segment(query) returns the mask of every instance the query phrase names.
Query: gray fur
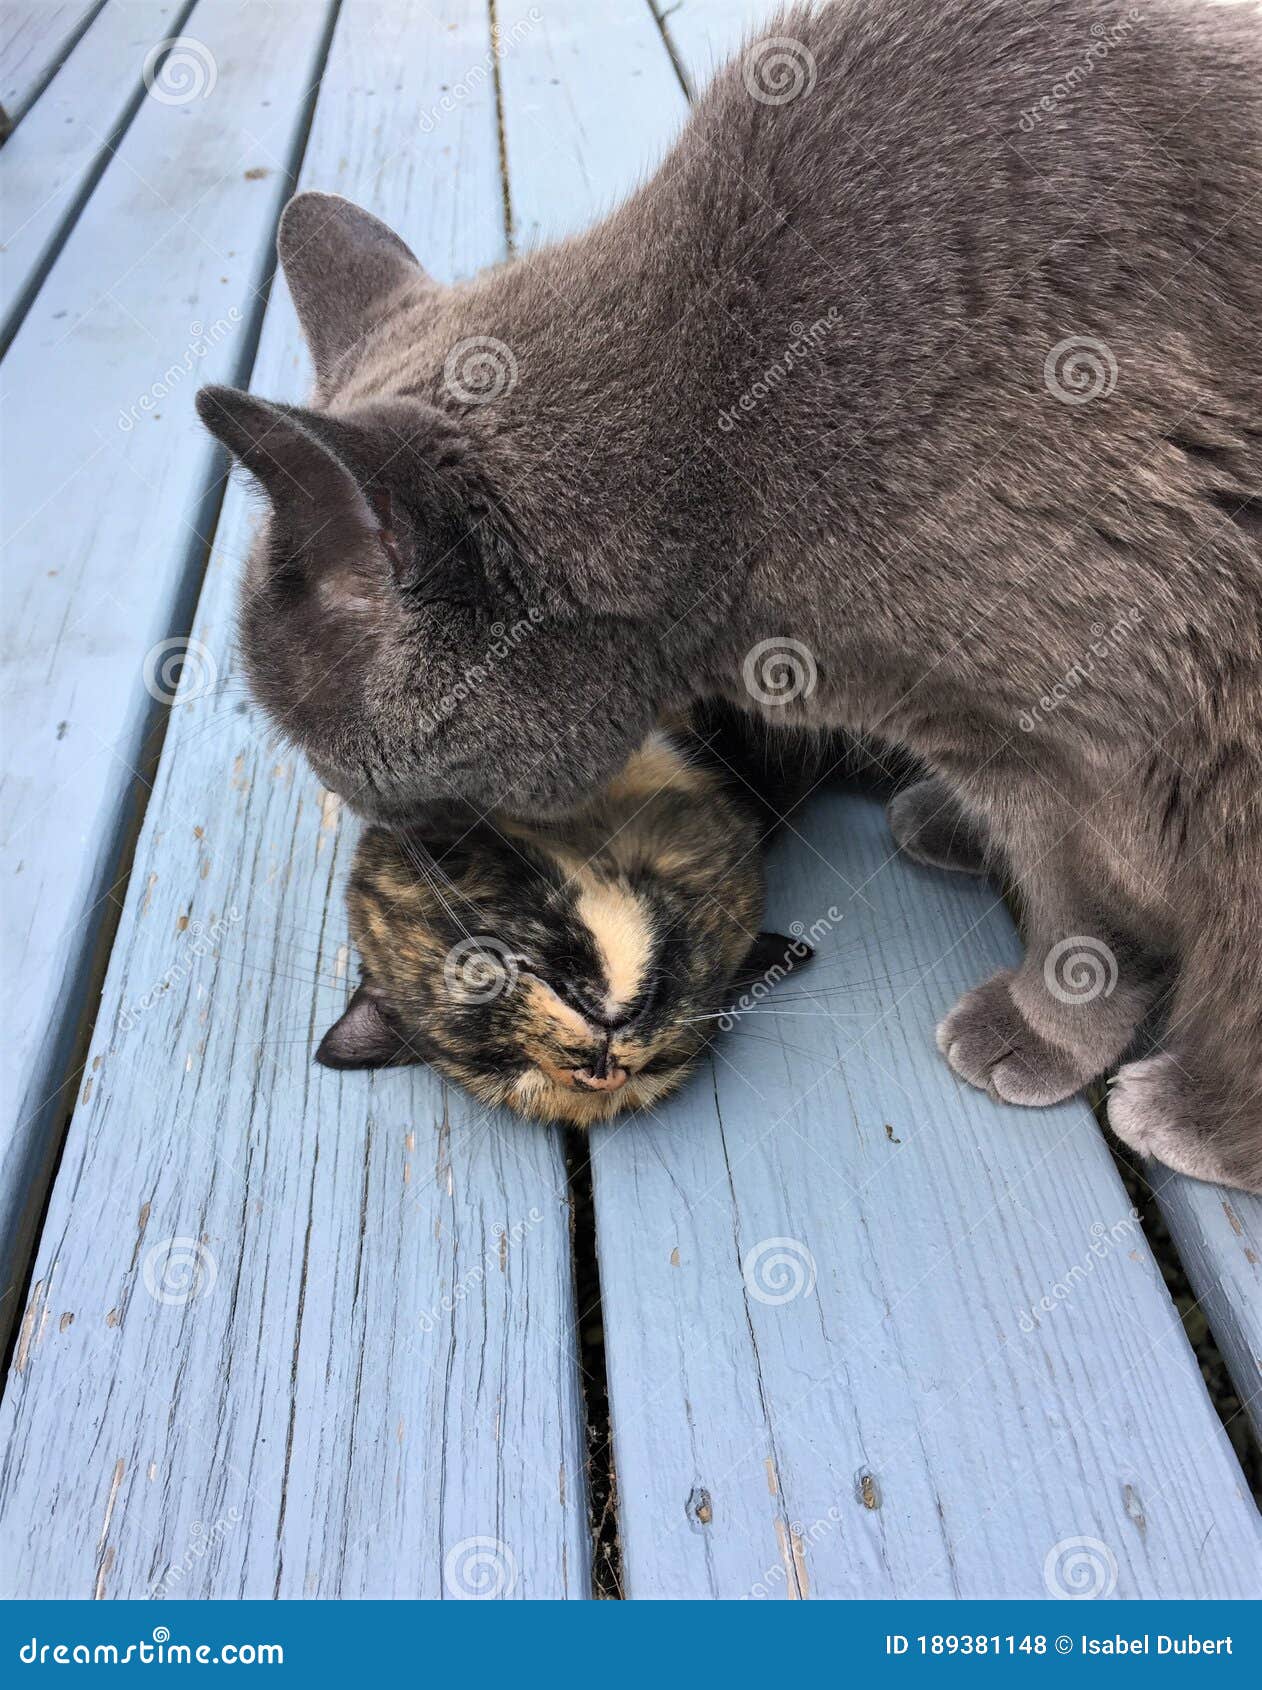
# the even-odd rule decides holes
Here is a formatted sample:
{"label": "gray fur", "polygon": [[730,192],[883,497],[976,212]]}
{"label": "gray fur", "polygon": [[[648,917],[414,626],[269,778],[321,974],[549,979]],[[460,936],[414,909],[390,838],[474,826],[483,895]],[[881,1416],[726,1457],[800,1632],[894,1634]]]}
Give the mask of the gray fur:
{"label": "gray fur", "polygon": [[[948,1057],[971,1082],[1048,1103],[1116,1063],[1174,971],[1163,1069],[1122,1070],[1114,1125],[1134,1147],[1179,1165],[1178,1143],[1194,1131],[1196,1173],[1262,1188],[1262,165],[1262,34],[1256,9],[1161,0],[845,0],[820,12],[791,11],[763,33],[797,40],[815,68],[809,89],[780,105],[751,97],[749,53],[718,75],[659,173],[592,231],[454,288],[438,288],[363,214],[328,196],[303,196],[288,209],[280,247],[321,379],[314,410],[284,415],[285,451],[305,464],[259,539],[242,593],[244,646],[257,693],[331,786],[374,819],[421,818],[440,801],[547,816],[610,776],[663,710],[712,694],[750,705],[747,656],[765,641],[798,641],[814,668],[792,701],[764,706],[775,723],[842,726],[905,745],[955,794],[1020,889],[1029,954],[1019,969],[966,998],[943,1026]],[[1049,970],[1085,938],[1108,951],[1101,989],[1052,990]],[[1088,398],[1065,342],[1101,342],[1106,392]],[[474,336],[503,344],[488,367],[468,364]],[[344,470],[365,490],[375,523],[345,497]],[[314,533],[309,510],[328,501],[330,545]],[[211,393],[202,412],[224,439],[223,398]],[[496,636],[533,612],[524,638]]]}

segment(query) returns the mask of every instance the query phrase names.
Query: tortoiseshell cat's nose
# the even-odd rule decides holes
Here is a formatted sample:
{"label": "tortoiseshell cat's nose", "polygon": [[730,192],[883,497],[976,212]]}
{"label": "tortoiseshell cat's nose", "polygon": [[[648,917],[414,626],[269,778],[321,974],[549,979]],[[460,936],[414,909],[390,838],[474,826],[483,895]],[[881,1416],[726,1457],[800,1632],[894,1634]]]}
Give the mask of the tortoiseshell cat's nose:
{"label": "tortoiseshell cat's nose", "polygon": [[621,1089],[627,1082],[629,1075],[625,1068],[601,1063],[601,1071],[594,1072],[589,1069],[574,1069],[574,1078],[578,1085],[587,1090],[611,1093]]}

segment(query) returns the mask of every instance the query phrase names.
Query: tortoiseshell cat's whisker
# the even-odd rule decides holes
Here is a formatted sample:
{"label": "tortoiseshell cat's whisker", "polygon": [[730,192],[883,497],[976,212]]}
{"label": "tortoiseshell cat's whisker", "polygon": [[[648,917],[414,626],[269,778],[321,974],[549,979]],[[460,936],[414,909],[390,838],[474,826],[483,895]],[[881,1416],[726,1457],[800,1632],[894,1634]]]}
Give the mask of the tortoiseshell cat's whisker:
{"label": "tortoiseshell cat's whisker", "polygon": [[768,1044],[830,1067],[835,1065],[836,1059],[819,1052],[796,1045],[775,1037],[746,1032],[743,1037],[759,1043]]}
{"label": "tortoiseshell cat's whisker", "polygon": [[451,880],[440,867],[429,852],[424,852],[402,832],[396,832],[395,836],[406,858],[418,872],[440,903],[448,917],[460,930],[463,937],[469,939],[471,935],[442,888],[444,881],[477,916],[479,913],[475,904],[457,890]]}

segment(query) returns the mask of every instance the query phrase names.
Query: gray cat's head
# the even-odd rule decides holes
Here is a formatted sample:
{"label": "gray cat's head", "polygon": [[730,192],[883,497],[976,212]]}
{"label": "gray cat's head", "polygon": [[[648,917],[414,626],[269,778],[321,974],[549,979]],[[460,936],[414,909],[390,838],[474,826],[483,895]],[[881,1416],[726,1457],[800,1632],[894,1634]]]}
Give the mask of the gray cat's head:
{"label": "gray cat's head", "polygon": [[305,752],[320,779],[363,815],[380,822],[407,822],[466,805],[537,815],[567,809],[615,770],[643,737],[672,690],[659,646],[574,559],[563,511],[541,521],[539,489],[531,489],[531,437],[547,426],[548,396],[535,389],[485,404],[476,344],[453,381],[451,349],[480,317],[476,289],[444,289],[429,279],[404,244],[378,220],[333,195],[305,194],[290,202],[281,225],[278,252],[317,371],[317,395],[309,407],[275,404],[237,390],[210,386],[198,395],[199,416],[264,490],[270,505],[248,560],[239,606],[243,653],[253,690],[275,725]]}

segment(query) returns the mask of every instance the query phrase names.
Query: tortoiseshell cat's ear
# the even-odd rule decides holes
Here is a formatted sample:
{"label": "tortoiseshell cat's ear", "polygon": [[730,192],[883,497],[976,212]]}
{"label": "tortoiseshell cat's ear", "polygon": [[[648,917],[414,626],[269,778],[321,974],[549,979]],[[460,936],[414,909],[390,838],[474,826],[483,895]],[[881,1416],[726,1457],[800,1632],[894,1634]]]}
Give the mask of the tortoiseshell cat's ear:
{"label": "tortoiseshell cat's ear", "polygon": [[282,216],[277,237],[277,252],[322,389],[340,357],[380,319],[385,303],[408,283],[426,281],[425,273],[405,243],[380,220],[338,195],[307,191],[290,200]]}
{"label": "tortoiseshell cat's ear", "polygon": [[423,1060],[388,1022],[375,995],[367,985],[361,985],[353,995],[344,1013],[326,1032],[315,1054],[315,1060],[323,1066],[338,1070],[372,1068],[418,1063]]}
{"label": "tortoiseshell cat's ear", "polygon": [[765,931],[759,933],[731,985],[732,992],[747,991],[758,983],[773,985],[810,961],[814,955],[813,949],[798,937],[791,939],[782,934]]}

